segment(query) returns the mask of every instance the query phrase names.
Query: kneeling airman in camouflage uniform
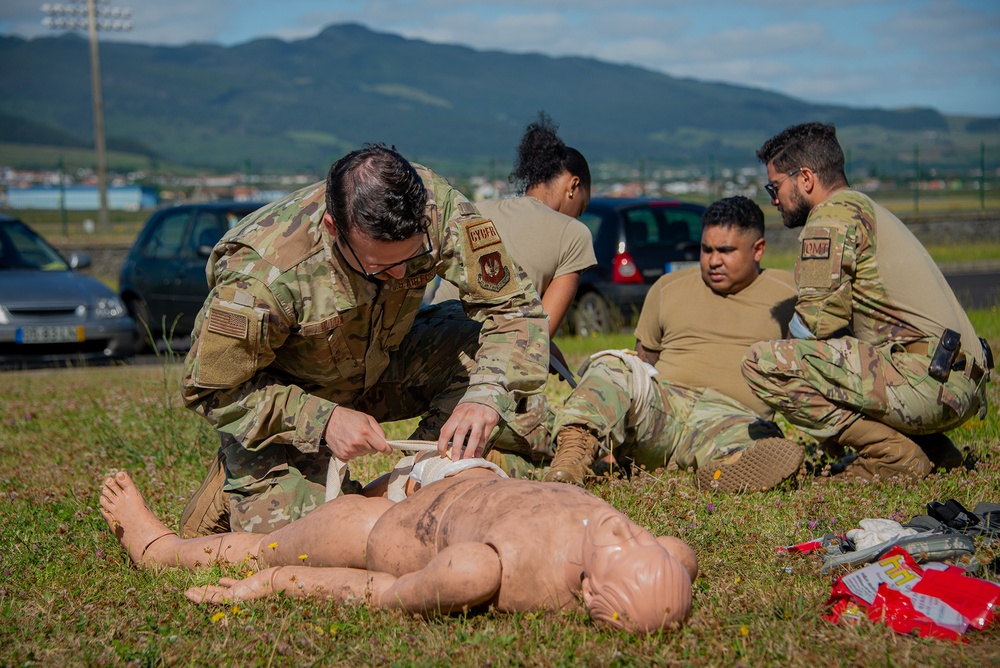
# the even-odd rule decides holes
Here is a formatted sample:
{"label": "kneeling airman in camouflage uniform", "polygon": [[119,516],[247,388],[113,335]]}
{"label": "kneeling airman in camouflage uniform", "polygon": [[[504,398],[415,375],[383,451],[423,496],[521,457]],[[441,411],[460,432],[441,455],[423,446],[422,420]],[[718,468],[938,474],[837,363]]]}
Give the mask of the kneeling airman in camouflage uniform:
{"label": "kneeling airman in camouflage uniform", "polygon": [[924,476],[935,467],[951,468],[962,464],[963,456],[943,433],[986,409],[984,387],[991,364],[989,348],[977,334],[934,261],[898,218],[847,184],[844,156],[833,126],[811,123],[788,128],[766,142],[756,154],[767,167],[769,182],[765,187],[789,228],[803,227],[795,270],[798,298],[790,330],[794,340],[760,342],[749,349],[742,371],[756,395],[797,426],[837,451],[842,445],[856,450],[859,456],[837,475],[843,478],[867,480]]}
{"label": "kneeling airman in camouflage uniform", "polygon": [[[480,456],[499,422],[512,420],[519,400],[540,390],[546,378],[549,339],[540,300],[521,270],[509,257],[495,227],[442,178],[384,146],[375,145],[350,153],[332,166],[326,182],[306,187],[248,216],[217,244],[206,266],[211,290],[196,323],[193,344],[186,361],[183,391],[187,406],[206,417],[222,437],[218,459],[181,520],[184,535],[234,530],[269,532],[310,512],[338,490],[326,490],[328,470],[358,456],[391,451],[379,422],[422,417],[413,438],[437,440],[439,451],[456,459]],[[462,301],[420,310],[425,286],[437,274],[458,286]]]}

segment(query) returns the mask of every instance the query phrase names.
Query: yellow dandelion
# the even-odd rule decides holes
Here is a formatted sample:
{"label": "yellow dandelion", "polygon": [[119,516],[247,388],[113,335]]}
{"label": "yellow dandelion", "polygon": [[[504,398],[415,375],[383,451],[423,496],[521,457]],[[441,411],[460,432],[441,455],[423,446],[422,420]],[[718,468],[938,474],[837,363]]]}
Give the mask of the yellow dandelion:
{"label": "yellow dandelion", "polygon": [[298,556],[298,559],[302,561],[306,560],[308,557],[308,555],[306,554],[302,554]]}
{"label": "yellow dandelion", "polygon": [[741,625],[740,630],[741,635],[744,637],[748,637],[749,633],[749,628],[745,625]]}
{"label": "yellow dandelion", "polygon": [[619,614],[617,611],[612,614],[612,620],[617,621],[619,618]]}
{"label": "yellow dandelion", "polygon": [[237,605],[233,605],[230,610],[230,611],[234,616],[238,616],[241,614],[242,610]]}
{"label": "yellow dandelion", "polygon": [[735,585],[736,584],[738,584],[741,582],[741,578],[738,576],[736,576],[734,580]]}
{"label": "yellow dandelion", "polygon": [[248,578],[254,574],[254,571],[251,569],[247,569],[245,577],[247,577]]}
{"label": "yellow dandelion", "polygon": [[220,611],[220,612],[215,613],[211,618],[212,623],[217,623],[226,617],[225,613]]}
{"label": "yellow dandelion", "polygon": [[276,548],[278,544],[277,542],[273,542],[268,545],[268,548],[273,550],[276,549]]}

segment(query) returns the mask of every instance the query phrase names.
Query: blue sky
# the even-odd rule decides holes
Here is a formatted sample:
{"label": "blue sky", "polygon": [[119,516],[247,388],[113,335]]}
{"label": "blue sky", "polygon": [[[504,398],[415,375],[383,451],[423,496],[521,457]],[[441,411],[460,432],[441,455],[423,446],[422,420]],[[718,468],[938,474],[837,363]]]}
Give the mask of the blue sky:
{"label": "blue sky", "polygon": [[[586,56],[613,63],[626,63],[677,76],[763,88],[810,101],[861,107],[929,106],[947,113],[1000,117],[1000,2],[993,0],[812,0],[803,4],[787,0],[511,0],[483,2],[472,0],[111,0],[109,6],[132,8],[134,31],[104,34],[101,39],[177,45],[196,41],[231,45],[266,36],[292,40],[311,36],[330,23],[356,22],[375,30],[438,43],[459,44],[482,50]],[[5,0],[0,7],[0,34],[33,37],[54,32],[42,25],[42,0]],[[70,0],[44,0],[65,5]]]}

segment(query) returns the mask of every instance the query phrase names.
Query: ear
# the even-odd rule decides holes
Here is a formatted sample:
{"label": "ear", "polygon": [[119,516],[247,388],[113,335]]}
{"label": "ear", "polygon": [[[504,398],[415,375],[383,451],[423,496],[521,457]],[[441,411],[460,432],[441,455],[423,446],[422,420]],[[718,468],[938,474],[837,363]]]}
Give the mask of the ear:
{"label": "ear", "polygon": [[802,168],[800,173],[802,180],[802,191],[808,196],[812,194],[821,187],[820,186],[816,173],[809,168]]}
{"label": "ear", "polygon": [[693,583],[699,573],[697,557],[691,548],[683,541],[678,538],[670,536],[657,536],[656,540],[673,558],[680,562],[689,576]]}
{"label": "ear", "polygon": [[567,186],[568,196],[571,200],[579,189],[580,185],[580,180],[578,176],[573,175],[570,179]]}
{"label": "ear", "polygon": [[766,246],[766,240],[762,237],[755,241],[752,248],[754,261],[758,263],[760,262],[765,250]]}
{"label": "ear", "polygon": [[337,234],[337,229],[333,218],[330,213],[326,213],[323,215],[322,222],[326,227],[330,234],[336,238]]}

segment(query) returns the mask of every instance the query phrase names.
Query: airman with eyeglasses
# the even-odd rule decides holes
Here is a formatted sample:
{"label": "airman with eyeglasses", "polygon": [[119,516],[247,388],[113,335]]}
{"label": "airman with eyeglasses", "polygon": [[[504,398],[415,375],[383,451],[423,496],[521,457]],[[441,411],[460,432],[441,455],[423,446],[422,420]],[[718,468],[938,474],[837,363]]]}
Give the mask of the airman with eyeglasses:
{"label": "airman with eyeglasses", "polygon": [[788,228],[801,228],[795,274],[798,297],[789,329],[792,339],[758,342],[749,348],[742,365],[743,375],[756,396],[834,453],[851,447],[859,456],[833,464],[834,477],[850,480],[887,481],[896,478],[920,478],[935,469],[962,467],[964,457],[944,433],[985,410],[984,382],[988,379],[989,347],[980,339],[942,274],[918,240],[898,218],[863,193],[851,189],[846,175],[844,154],[832,124],[808,123],[790,127],[767,141],[757,152],[769,179],[764,188]]}
{"label": "airman with eyeglasses", "polygon": [[[392,451],[381,423],[419,417],[412,439],[437,441],[438,451],[455,459],[479,457],[504,424],[515,420],[518,402],[540,390],[546,381],[549,344],[547,322],[539,297],[510,257],[495,226],[445,180],[423,166],[411,164],[394,149],[379,144],[362,147],[333,163],[325,183],[310,185],[248,216],[215,248],[209,262],[211,291],[197,321],[183,381],[186,406],[204,415],[219,433],[222,443],[203,484],[184,510],[181,532],[186,536],[223,531],[270,531],[304,515],[336,495],[358,489],[347,474],[350,459]],[[462,300],[421,309],[425,286],[438,275],[458,285]]]}

